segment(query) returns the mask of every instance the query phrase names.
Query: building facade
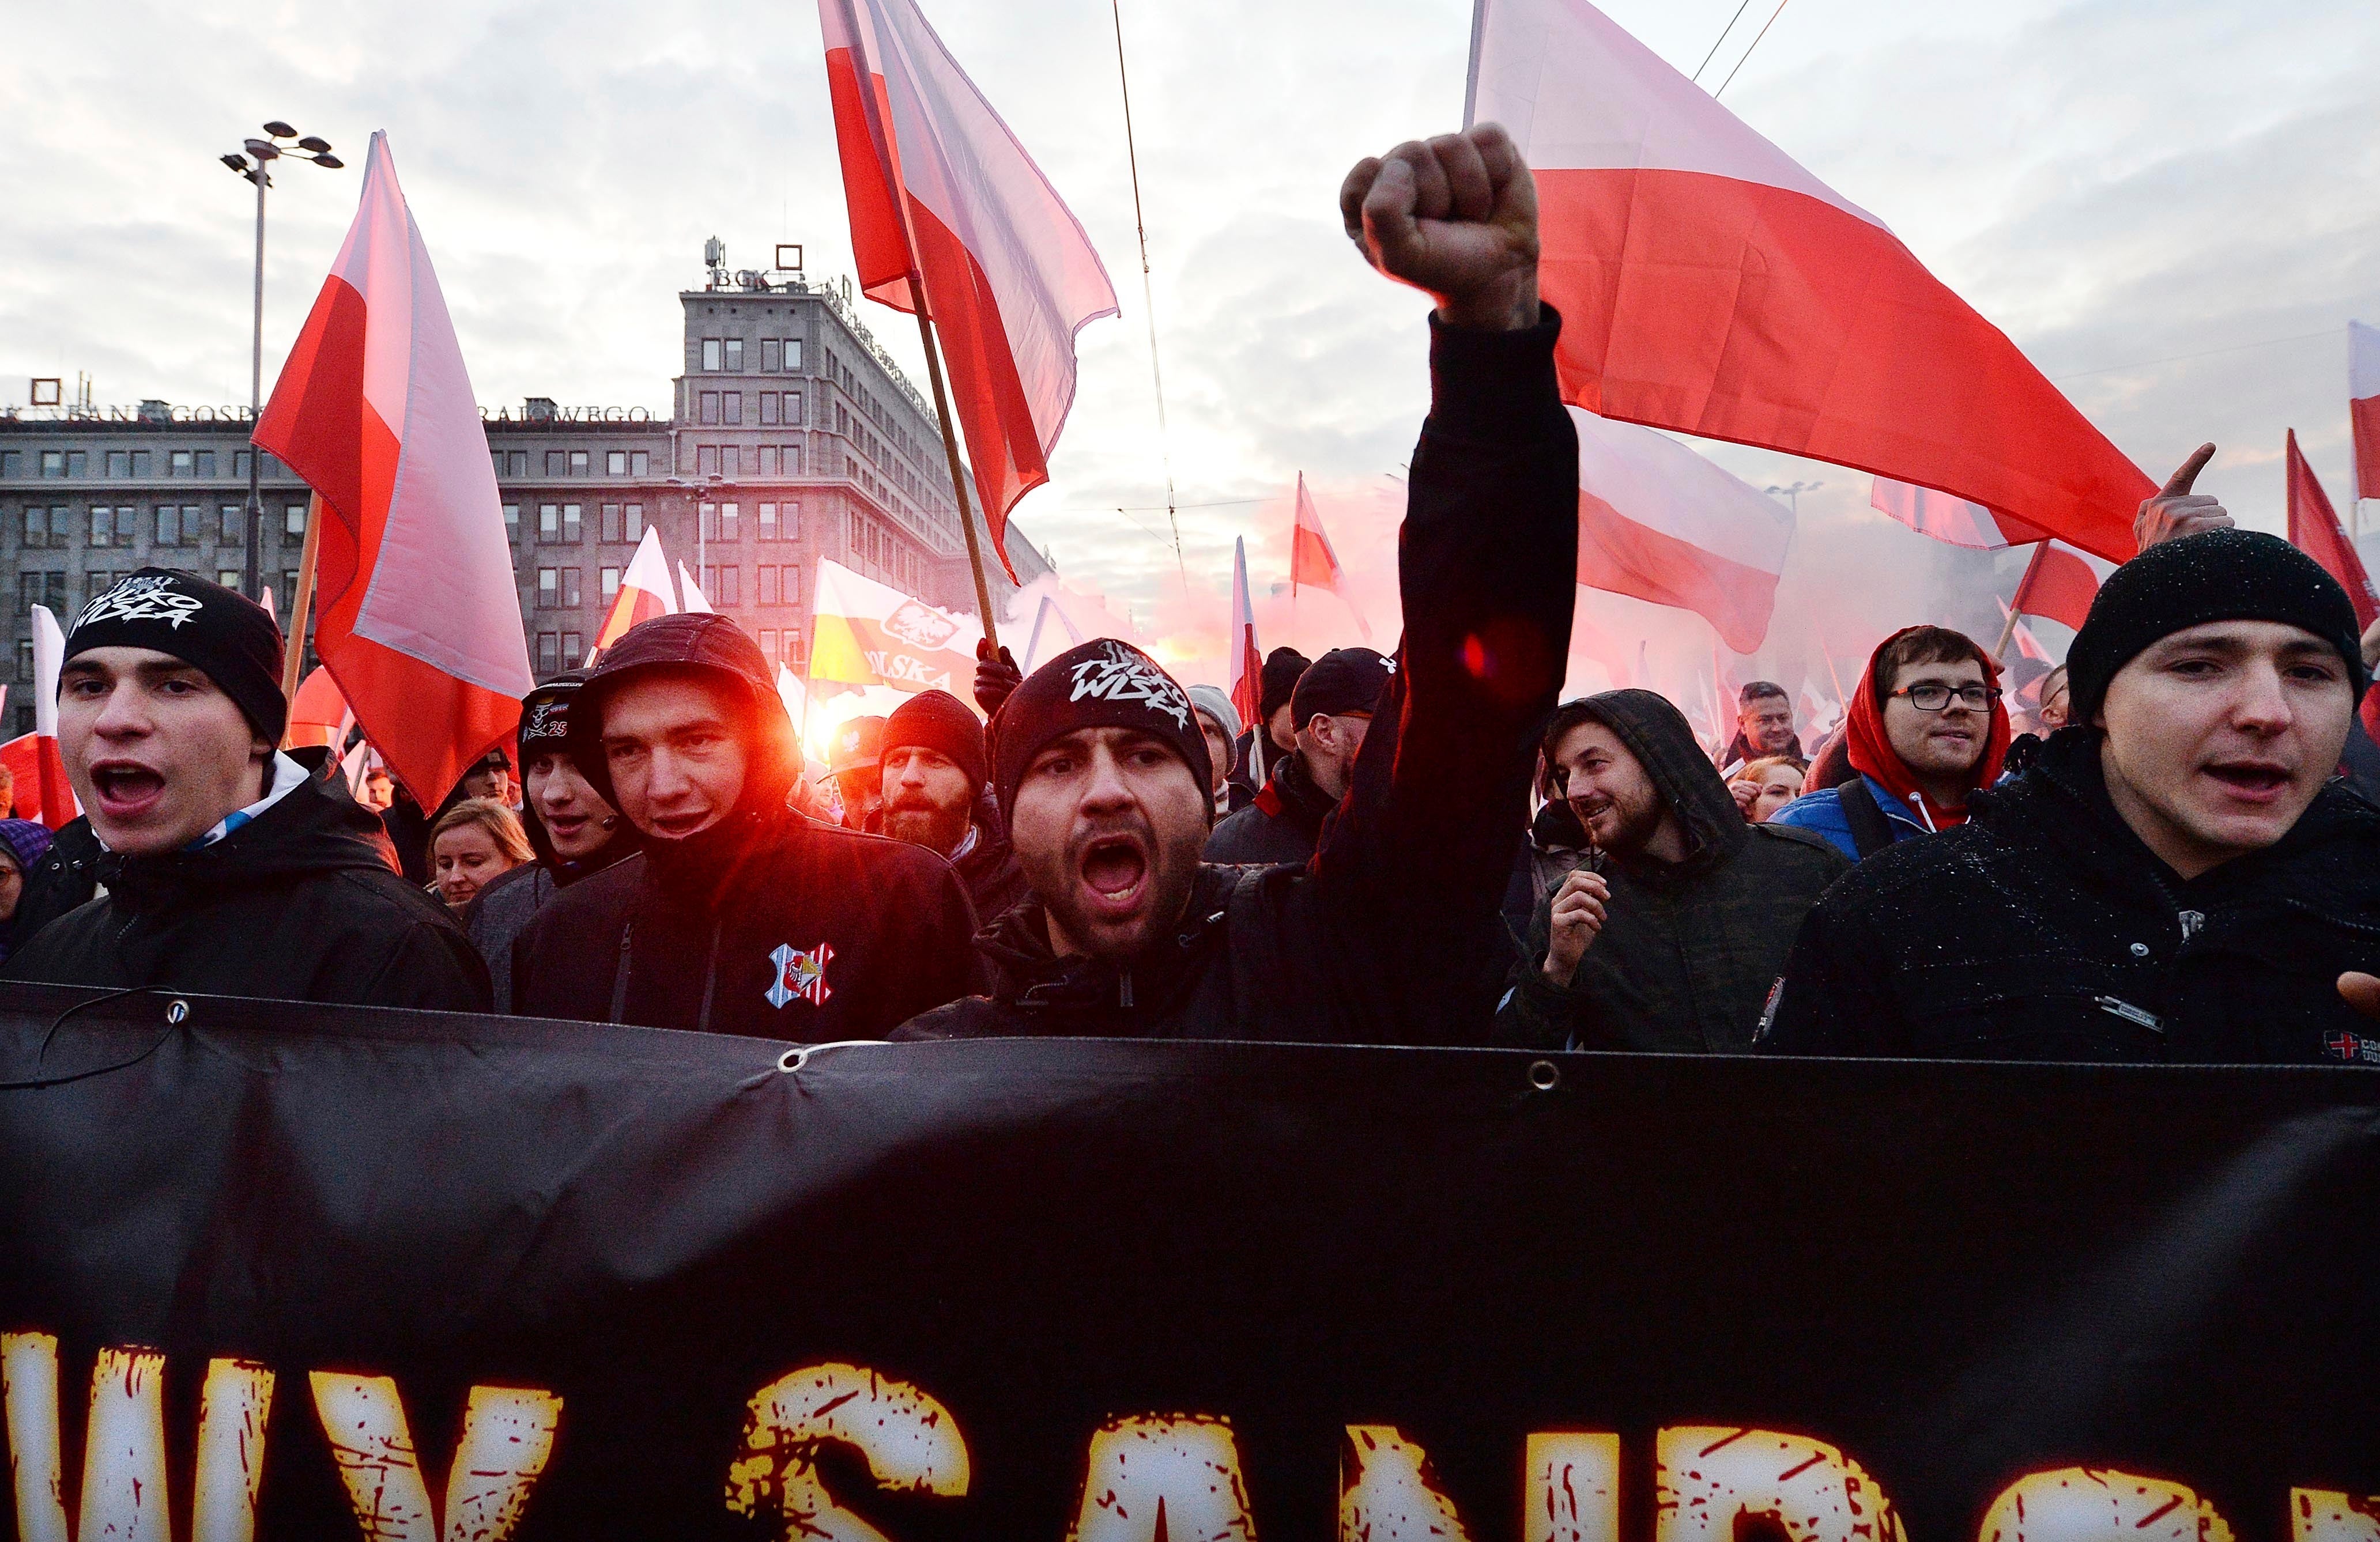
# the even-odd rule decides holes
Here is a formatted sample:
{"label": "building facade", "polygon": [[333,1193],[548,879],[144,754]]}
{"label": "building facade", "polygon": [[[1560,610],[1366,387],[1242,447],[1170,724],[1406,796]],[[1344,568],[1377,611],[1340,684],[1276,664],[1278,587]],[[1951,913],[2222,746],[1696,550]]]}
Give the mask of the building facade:
{"label": "building facade", "polygon": [[[532,669],[540,680],[581,664],[639,539],[650,526],[717,611],[733,617],[798,676],[807,673],[818,562],[829,559],[956,613],[978,609],[935,413],[871,337],[845,291],[782,275],[713,270],[704,288],[680,293],[684,349],[666,416],[640,407],[569,407],[543,398],[482,412],[515,564]],[[0,408],[0,547],[13,560],[11,732],[31,728],[31,606],[47,605],[63,622],[124,574],[148,564],[200,572],[237,587],[244,563],[243,520],[250,450],[246,407],[192,407],[146,400],[134,409],[82,403],[54,407]],[[259,572],[284,604],[295,586],[310,489],[269,454],[260,473],[266,520]],[[1012,524],[1008,552],[1026,583],[1050,571],[1047,560]],[[996,606],[1014,592],[985,543]]]}

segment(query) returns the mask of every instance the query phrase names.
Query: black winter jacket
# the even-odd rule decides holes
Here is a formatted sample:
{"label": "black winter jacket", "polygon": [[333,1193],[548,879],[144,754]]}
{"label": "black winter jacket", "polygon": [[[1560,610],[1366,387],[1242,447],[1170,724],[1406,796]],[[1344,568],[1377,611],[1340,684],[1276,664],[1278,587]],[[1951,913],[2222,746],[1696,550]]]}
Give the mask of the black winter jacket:
{"label": "black winter jacket", "polygon": [[1314,784],[1301,755],[1282,756],[1275,771],[1250,805],[1226,817],[1211,831],[1203,852],[1205,861],[1226,864],[1305,862],[1318,847],[1322,825],[1337,803]]}
{"label": "black winter jacket", "polygon": [[9,922],[9,952],[12,956],[44,926],[93,899],[97,894],[98,862],[105,851],[85,816],[79,815],[55,833],[52,846],[32,873],[28,874],[16,916]]}
{"label": "black winter jacket", "polygon": [[974,840],[951,863],[967,894],[975,917],[987,925],[1028,896],[1030,890],[1010,840],[995,822],[978,821],[973,827]]}
{"label": "black winter jacket", "polygon": [[1536,729],[1551,707],[1567,654],[1575,574],[1577,440],[1556,391],[1551,355],[1560,322],[1548,307],[1541,325],[1525,332],[1475,332],[1432,327],[1433,405],[1414,460],[1400,565],[1406,635],[1342,803],[1311,864],[1249,871],[1204,866],[1183,920],[1140,955],[1122,960],[1052,958],[1041,903],[1028,899],[978,939],[997,968],[992,997],[957,1002],[905,1026],[901,1038],[1054,1034],[1388,1043],[1484,1042],[1505,941],[1499,908],[1526,813]]}
{"label": "black winter jacket", "polygon": [[2339,999],[2334,982],[2343,970],[2380,971],[2380,812],[2337,781],[2325,787],[2282,841],[2183,881],[2125,825],[2104,789],[2097,731],[2077,727],[2053,735],[2024,777],[1974,796],[1967,824],[1926,840],[1900,843],[1862,864],[1813,910],[1792,955],[1775,1017],[1757,1047],[1777,1054],[2081,1061],[2380,1063],[2380,1032]]}
{"label": "black winter jacket", "polygon": [[376,837],[379,818],[349,798],[344,784],[313,775],[252,820],[207,848],[136,858],[105,852],[95,868],[104,894],[45,927],[7,960],[6,977],[113,988],[145,986],[240,996],[456,1011],[486,1011],[492,999],[485,968],[442,905],[388,868]]}
{"label": "black winter jacket", "polygon": [[1852,863],[1820,836],[1772,825],[1748,825],[1683,717],[1667,700],[1649,691],[1621,690],[1589,698],[1597,715],[1634,754],[1682,828],[1687,852],[1679,863],[1611,856],[1600,869],[1611,890],[1606,923],[1587,948],[1567,989],[1548,982],[1542,970],[1549,938],[1550,894],[1536,907],[1529,937],[1497,1018],[1497,1042],[1521,1047],[1745,1054],[1807,911]]}

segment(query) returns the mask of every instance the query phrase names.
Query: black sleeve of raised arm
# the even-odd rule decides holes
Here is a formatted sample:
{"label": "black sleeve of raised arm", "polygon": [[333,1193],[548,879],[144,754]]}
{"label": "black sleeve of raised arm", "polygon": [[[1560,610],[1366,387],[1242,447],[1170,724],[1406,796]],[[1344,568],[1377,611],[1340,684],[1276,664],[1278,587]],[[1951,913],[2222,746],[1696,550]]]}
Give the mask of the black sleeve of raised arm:
{"label": "black sleeve of raised arm", "polygon": [[1898,1030],[1899,1017],[1881,973],[1890,968],[1873,946],[1860,946],[1864,930],[1856,921],[1847,926],[1842,917],[1823,899],[1805,916],[1778,988],[1752,1045],[1755,1054],[1828,1056],[1876,1056],[1906,1054],[1906,1034]]}
{"label": "black sleeve of raised arm", "polygon": [[1504,946],[1500,906],[1514,854],[1526,825],[1534,738],[1554,704],[1566,666],[1574,596],[1578,500],[1576,436],[1558,393],[1552,354],[1561,320],[1548,306],[1534,329],[1493,332],[1431,325],[1432,406],[1411,466],[1408,508],[1399,542],[1404,629],[1396,670],[1358,759],[1348,797],[1328,825],[1315,865],[1342,970],[1363,971],[1376,1005],[1392,991],[1404,999],[1394,1010],[1408,1036],[1454,1042],[1484,1041],[1500,979],[1492,958]]}

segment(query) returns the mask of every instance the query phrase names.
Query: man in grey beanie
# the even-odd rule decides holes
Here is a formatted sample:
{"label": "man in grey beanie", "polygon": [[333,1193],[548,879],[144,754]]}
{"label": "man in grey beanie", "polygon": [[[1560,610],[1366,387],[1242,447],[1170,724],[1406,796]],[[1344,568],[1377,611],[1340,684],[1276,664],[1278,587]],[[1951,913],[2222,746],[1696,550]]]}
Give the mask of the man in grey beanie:
{"label": "man in grey beanie", "polygon": [[1756,1047],[1774,1053],[2062,1060],[2380,1064],[2380,1040],[2338,994],[2342,972],[2380,970],[2380,812],[2337,779],[2350,722],[2368,681],[2352,607],[2343,588],[2309,557],[2271,535],[2223,527],[2155,544],[2105,583],[2069,655],[2072,715],[2020,779],[1975,797],[1969,824],[1933,839],[1893,847],[1836,885],[1807,919]]}

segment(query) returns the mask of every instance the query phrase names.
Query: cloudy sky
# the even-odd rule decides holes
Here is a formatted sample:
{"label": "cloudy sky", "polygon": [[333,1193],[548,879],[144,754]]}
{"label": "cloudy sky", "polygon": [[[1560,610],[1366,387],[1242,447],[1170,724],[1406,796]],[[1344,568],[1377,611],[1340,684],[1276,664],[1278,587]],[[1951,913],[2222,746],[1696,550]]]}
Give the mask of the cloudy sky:
{"label": "cloudy sky", "polygon": [[[799,3],[192,4],[91,3],[15,9],[0,69],[0,132],[9,173],[0,206],[0,402],[22,399],[26,376],[91,374],[100,402],[247,400],[251,200],[215,158],[272,116],[328,138],[358,162],[370,131],[384,127],[453,309],[480,400],[666,405],[680,324],[674,291],[698,283],[703,238],[722,236],[732,266],[765,266],[774,241],[804,242],[814,277],[848,271],[848,244],[814,8]],[[1933,271],[2006,331],[2125,452],[2159,478],[2204,438],[2223,451],[2203,481],[2249,524],[2279,527],[2282,431],[2292,426],[2338,500],[2345,498],[2344,322],[2380,319],[2380,36],[2364,0],[2301,0],[2254,8],[2210,0],[2005,0],[1997,6],[1793,0],[1725,91],[1725,103],[1844,195],[1884,218]],[[1371,276],[1337,229],[1333,192],[1349,163],[1406,137],[1459,126],[1469,24],[1465,0],[1212,0],[1196,6],[1123,3],[1184,555],[1170,540],[1110,6],[1102,0],[927,0],[930,18],[1079,214],[1109,267],[1124,312],[1085,331],[1079,402],[1045,487],[1015,516],[1063,569],[1187,661],[1219,640],[1232,538],[1246,537],[1266,639],[1318,648],[1351,639],[1352,621],[1331,596],[1280,596],[1293,476],[1309,477],[1378,634],[1394,635],[1392,524],[1426,392],[1421,299]],[[1989,626],[1995,562],[1925,542],[1866,511],[1867,477],[1760,451],[1705,447],[1755,485],[1813,481],[1762,670],[1824,677],[1818,637],[1845,670],[1890,625],[1924,618]],[[358,174],[290,167],[275,188],[267,276],[267,384],[354,211]],[[1689,73],[1723,35],[1735,0],[1609,0],[1613,17]],[[1650,641],[1658,668],[1706,679],[1711,633],[1697,620],[1621,599],[1582,596],[1598,626]],[[1703,78],[1716,86],[1773,9],[1751,0]],[[903,358],[917,357],[906,319],[880,311],[876,330]]]}

